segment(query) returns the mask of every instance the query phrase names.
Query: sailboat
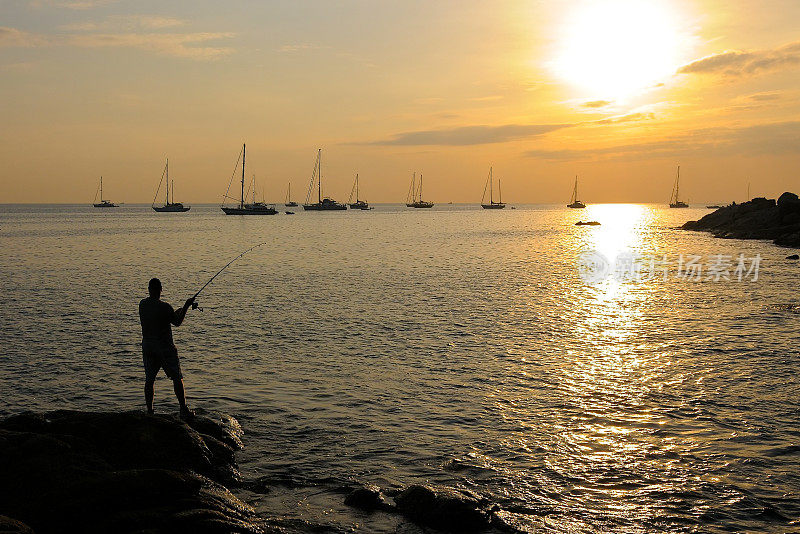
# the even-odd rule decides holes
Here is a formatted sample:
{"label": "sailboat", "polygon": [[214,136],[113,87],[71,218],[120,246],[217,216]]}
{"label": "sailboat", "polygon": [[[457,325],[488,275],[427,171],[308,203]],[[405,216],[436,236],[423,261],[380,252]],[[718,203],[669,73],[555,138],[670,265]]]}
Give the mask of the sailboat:
{"label": "sailboat", "polygon": [[569,208],[580,209],[587,207],[582,201],[578,200],[577,193],[577,184],[578,178],[576,174],[573,192],[570,203],[566,206]]}
{"label": "sailboat", "polygon": [[679,200],[679,185],[680,171],[680,167],[678,164],[677,170],[677,174],[675,182],[670,200],[669,207],[672,208],[687,208],[690,206],[688,204]]}
{"label": "sailboat", "polygon": [[422,180],[423,176],[421,172],[418,188],[416,185],[415,174],[414,172],[412,179],[406,206],[414,208],[433,208],[434,203],[422,200]]}
{"label": "sailboat", "polygon": [[[484,190],[482,198],[481,205],[483,209],[503,209],[507,206],[502,202],[502,196],[500,186],[500,181],[498,178],[498,190],[500,199],[497,203],[493,199],[493,180],[492,169],[490,166],[490,170]],[[490,203],[488,204],[484,203],[485,199],[485,193],[488,186],[490,193]]]}
{"label": "sailboat", "polygon": [[96,193],[95,198],[92,205],[96,208],[109,208],[118,207],[118,205],[108,200],[103,200],[103,186],[102,175],[100,178],[99,190],[100,202],[96,202],[97,200],[97,190]]}
{"label": "sailboat", "polygon": [[[368,210],[372,209],[367,202],[363,200],[359,200],[359,185],[358,174],[357,172],[355,179],[353,187],[351,190],[350,196],[348,200],[349,207],[352,209]],[[356,201],[351,203],[354,191],[355,193]]]}
{"label": "sailboat", "polygon": [[297,207],[298,205],[297,203],[291,200],[291,182],[289,182],[288,184],[287,197],[286,195],[285,207]]}
{"label": "sailboat", "polygon": [[232,179],[223,198],[223,204],[221,208],[226,215],[276,215],[278,212],[273,205],[269,205],[263,202],[255,202],[255,176],[253,179],[253,202],[245,205],[245,194],[244,190],[245,176],[246,144],[243,144],[241,155],[242,166],[241,183],[241,193],[238,206],[228,207],[224,205],[225,200],[234,198],[228,195]]}
{"label": "sailboat", "polygon": [[[322,193],[321,179],[322,175],[321,160],[321,149],[318,149],[318,153],[315,165],[305,203],[303,205],[304,210],[311,211],[338,211],[347,209],[347,205],[339,203],[334,200],[327,197],[323,198]],[[315,181],[318,187],[318,201],[311,204],[310,199]]]}
{"label": "sailboat", "polygon": [[[159,212],[185,212],[190,210],[190,206],[184,206],[182,203],[174,201],[174,179],[172,183],[172,202],[170,202],[170,183],[168,171],[168,160],[167,158],[164,171],[162,172],[162,176],[151,206],[154,211]],[[164,180],[166,175],[166,188],[165,204],[162,206],[155,206],[155,200],[160,190],[161,184]]]}

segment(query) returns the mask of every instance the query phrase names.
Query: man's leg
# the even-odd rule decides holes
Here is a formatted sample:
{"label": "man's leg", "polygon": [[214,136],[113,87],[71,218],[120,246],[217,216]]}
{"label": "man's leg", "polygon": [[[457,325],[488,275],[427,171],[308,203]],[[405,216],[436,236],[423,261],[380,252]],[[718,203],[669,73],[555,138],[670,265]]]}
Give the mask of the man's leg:
{"label": "man's leg", "polygon": [[144,390],[147,409],[147,414],[153,414],[154,412],[153,408],[154,392],[154,380],[146,378]]}
{"label": "man's leg", "polygon": [[173,379],[173,383],[174,391],[179,403],[182,412],[187,410],[185,395],[184,385],[182,379],[178,378]]}
{"label": "man's leg", "polygon": [[154,384],[160,365],[158,358],[152,353],[152,350],[146,342],[143,342],[142,348],[143,350],[143,359],[145,374],[145,384],[144,388],[145,400],[148,414],[153,414]]}
{"label": "man's leg", "polygon": [[170,353],[166,355],[163,361],[163,367],[168,376],[172,379],[175,394],[178,400],[180,407],[180,415],[184,418],[190,418],[194,415],[192,411],[188,409],[185,397],[185,393],[179,359],[177,355],[177,350],[173,347]]}

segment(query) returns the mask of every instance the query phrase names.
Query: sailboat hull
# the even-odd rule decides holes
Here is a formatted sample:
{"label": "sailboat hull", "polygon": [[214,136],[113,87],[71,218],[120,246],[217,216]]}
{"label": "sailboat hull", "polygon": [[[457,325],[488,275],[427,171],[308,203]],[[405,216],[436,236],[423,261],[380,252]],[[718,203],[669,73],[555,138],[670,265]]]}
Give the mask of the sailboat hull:
{"label": "sailboat hull", "polygon": [[690,206],[689,205],[681,201],[676,202],[672,203],[668,206],[671,208],[687,208]]}
{"label": "sailboat hull", "polygon": [[507,205],[503,203],[491,203],[489,204],[481,204],[482,209],[504,209]]}
{"label": "sailboat hull", "polygon": [[278,214],[278,211],[272,207],[265,206],[263,207],[259,206],[257,207],[246,207],[242,208],[238,207],[223,207],[221,208],[226,215],[274,215]]}
{"label": "sailboat hull", "polygon": [[307,211],[337,211],[346,210],[347,206],[345,204],[333,203],[318,203],[316,204],[304,204],[303,209]]}
{"label": "sailboat hull", "polygon": [[407,207],[416,208],[432,208],[435,204],[431,202],[419,201],[418,202],[408,203],[406,205]]}
{"label": "sailboat hull", "polygon": [[92,205],[96,208],[114,208],[118,207],[118,205],[110,202],[104,201],[106,202],[99,203],[95,203]]}
{"label": "sailboat hull", "polygon": [[153,206],[152,205],[152,209],[157,212],[187,212],[192,208],[189,206],[185,206],[181,204],[177,204],[175,205]]}
{"label": "sailboat hull", "polygon": [[286,207],[297,207],[298,205],[297,203],[292,201],[293,202],[288,202],[283,205]]}
{"label": "sailboat hull", "polygon": [[584,203],[577,201],[567,205],[566,207],[576,209],[582,209],[586,207]]}

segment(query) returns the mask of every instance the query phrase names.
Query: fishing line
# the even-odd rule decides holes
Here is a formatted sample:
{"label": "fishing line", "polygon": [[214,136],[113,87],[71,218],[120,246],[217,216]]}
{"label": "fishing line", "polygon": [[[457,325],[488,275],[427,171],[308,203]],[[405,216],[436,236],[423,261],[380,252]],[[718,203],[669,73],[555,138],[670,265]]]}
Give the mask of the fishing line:
{"label": "fishing line", "polygon": [[[234,258],[230,261],[204,284],[192,298],[196,299],[203,290],[218,276],[237,260],[253,250],[267,244],[269,242],[263,242],[252,247],[246,250]],[[192,309],[198,309],[199,307],[197,302],[192,302]],[[202,307],[200,309],[202,312]]]}

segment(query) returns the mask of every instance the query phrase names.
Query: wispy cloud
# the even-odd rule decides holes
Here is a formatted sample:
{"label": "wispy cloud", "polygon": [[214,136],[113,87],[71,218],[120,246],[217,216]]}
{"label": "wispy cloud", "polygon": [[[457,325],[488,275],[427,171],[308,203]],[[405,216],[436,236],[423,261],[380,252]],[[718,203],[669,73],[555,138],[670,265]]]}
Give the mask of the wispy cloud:
{"label": "wispy cloud", "polygon": [[111,16],[100,22],[86,22],[63,25],[61,29],[69,31],[118,31],[158,30],[176,27],[184,25],[186,21],[170,17],[139,15],[130,15],[118,16]]}
{"label": "wispy cloud", "polygon": [[93,48],[102,48],[106,47],[119,48],[133,48],[174,57],[201,60],[211,60],[232,53],[233,49],[229,47],[201,46],[211,41],[217,41],[233,37],[234,33],[142,33],[98,34],[71,35],[66,42],[73,46]]}
{"label": "wispy cloud", "polygon": [[651,112],[634,112],[628,114],[611,117],[604,119],[571,123],[543,124],[510,124],[495,126],[481,125],[463,126],[445,129],[412,131],[395,134],[387,139],[357,144],[392,146],[462,146],[501,143],[515,140],[540,136],[562,129],[580,126],[607,125],[655,119],[655,114]]}
{"label": "wispy cloud", "polygon": [[278,51],[286,53],[292,53],[304,51],[315,50],[327,49],[328,47],[306,43],[294,43],[292,44],[285,44],[279,47]]}
{"label": "wispy cloud", "polygon": [[608,106],[612,104],[612,101],[604,100],[597,100],[593,101],[590,101],[582,103],[582,107],[589,108],[600,108]]}
{"label": "wispy cloud", "polygon": [[76,10],[86,10],[106,5],[117,3],[119,0],[33,0],[29,3],[32,7],[39,8],[47,6],[61,8]]}
{"label": "wispy cloud", "polygon": [[781,91],[766,91],[768,92],[763,92],[747,95],[743,98],[747,100],[760,102],[767,101],[781,100],[784,96],[784,93]]}
{"label": "wispy cloud", "polygon": [[677,72],[685,74],[720,74],[726,76],[735,77],[759,74],[763,72],[800,67],[800,41],[770,49],[743,51],[735,50],[714,54],[701,58],[681,67]]}
{"label": "wispy cloud", "polygon": [[27,32],[14,28],[0,26],[0,47],[29,48],[47,46],[50,42],[48,38],[44,36]]}
{"label": "wispy cloud", "polygon": [[635,112],[628,114],[592,121],[593,124],[603,125],[610,124],[615,124],[629,122],[635,122],[655,119],[655,114],[651,112]]}
{"label": "wispy cloud", "polygon": [[465,126],[448,129],[414,131],[395,134],[389,139],[364,143],[370,145],[419,146],[429,145],[460,146],[499,143],[517,139],[538,136],[557,130],[572,126],[572,124],[506,124],[508,125],[492,126],[481,125],[473,126]]}
{"label": "wispy cloud", "polygon": [[502,95],[488,95],[486,96],[474,97],[467,99],[470,101],[475,102],[479,102],[494,101],[501,100],[505,97]]}
{"label": "wispy cloud", "polygon": [[236,34],[224,32],[207,33],[156,33],[148,32],[138,33],[134,32],[122,33],[74,33],[50,36],[25,32],[14,28],[0,27],[0,47],[33,47],[70,46],[90,48],[132,48],[168,56],[198,60],[211,60],[234,52],[232,47],[209,46],[210,42],[228,39]]}
{"label": "wispy cloud", "polygon": [[783,122],[752,125],[739,128],[709,128],[692,131],[679,135],[648,143],[626,144],[605,147],[584,149],[532,150],[524,154],[530,157],[555,160],[635,159],[657,157],[670,157],[689,154],[711,156],[738,154],[800,154],[800,144],[796,143],[800,135],[800,121]]}

